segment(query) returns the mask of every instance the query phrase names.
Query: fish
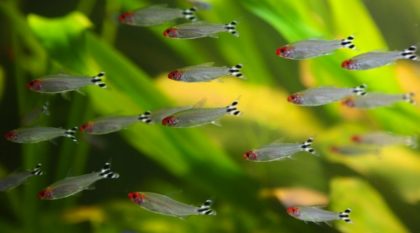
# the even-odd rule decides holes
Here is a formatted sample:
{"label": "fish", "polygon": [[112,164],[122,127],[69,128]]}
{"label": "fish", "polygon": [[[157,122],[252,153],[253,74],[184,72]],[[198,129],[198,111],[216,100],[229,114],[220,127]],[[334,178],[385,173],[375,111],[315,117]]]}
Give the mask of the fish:
{"label": "fish", "polygon": [[100,72],[95,76],[91,77],[79,76],[74,76],[66,74],[61,74],[51,75],[38,79],[33,80],[27,83],[27,88],[35,92],[51,94],[64,93],[72,91],[79,91],[80,88],[91,85],[95,85],[101,88],[107,88],[107,85],[102,80],[105,75],[105,72]]}
{"label": "fish", "polygon": [[81,132],[84,132],[93,135],[102,135],[111,133],[119,131],[126,128],[131,125],[142,120],[141,116],[136,115],[134,116],[116,116],[106,117],[91,121],[89,121],[83,124],[79,127]]}
{"label": "fish", "polygon": [[187,9],[170,8],[165,5],[154,5],[133,11],[128,11],[123,13],[119,15],[118,19],[120,23],[133,26],[139,26],[144,27],[160,25],[178,19],[184,18],[191,21],[195,21],[197,19],[195,15],[196,9],[195,7]]}
{"label": "fish", "polygon": [[119,174],[111,171],[111,165],[108,161],[100,171],[73,177],[68,177],[49,186],[38,193],[38,198],[42,200],[53,200],[65,198],[76,194],[82,191],[86,190],[93,189],[93,183],[103,179],[115,179],[119,178]]}
{"label": "fish", "polygon": [[42,116],[50,116],[49,106],[49,102],[47,100],[43,105],[35,108],[30,112],[23,116],[22,123],[24,125],[29,125],[33,123],[34,121],[38,119]]}
{"label": "fish", "polygon": [[183,203],[175,200],[167,196],[161,194],[149,192],[130,192],[128,195],[129,199],[134,203],[151,212],[153,212],[158,214],[176,217],[182,218],[194,215],[216,215],[215,211],[211,209],[212,202],[211,200],[207,200],[199,207]]}
{"label": "fish", "polygon": [[380,51],[374,51],[358,55],[352,58],[346,60],[341,63],[341,67],[348,70],[366,70],[375,68],[387,65],[401,59],[406,59],[415,61],[419,61],[418,57],[415,53],[418,47],[415,46],[411,46],[403,51],[388,51],[384,52]]}
{"label": "fish", "polygon": [[287,208],[287,213],[291,216],[297,219],[307,222],[322,223],[322,222],[326,223],[337,220],[342,220],[347,223],[352,223],[351,219],[350,218],[351,209],[347,209],[342,212],[334,212],[322,209],[318,207],[312,206],[293,206]]}
{"label": "fish", "polygon": [[405,145],[413,148],[417,148],[417,138],[416,136],[412,136],[398,135],[392,133],[386,132],[371,132],[373,133],[369,133],[360,135],[354,135],[351,137],[351,141],[355,143],[371,145],[383,146],[394,145]]}
{"label": "fish", "polygon": [[0,182],[0,191],[5,191],[10,190],[17,187],[26,182],[27,179],[34,176],[39,176],[43,175],[43,173],[41,169],[42,165],[41,163],[38,163],[36,167],[31,170],[13,173],[6,177],[1,179]]}
{"label": "fish", "polygon": [[363,146],[359,145],[355,144],[357,145],[336,146],[332,146],[328,149],[330,149],[330,152],[338,154],[351,156],[356,155],[361,155],[370,154],[379,155],[381,150],[380,149],[379,147],[373,146]]}
{"label": "fish", "polygon": [[65,137],[69,138],[76,143],[78,141],[75,135],[76,132],[79,127],[75,127],[71,129],[66,129],[51,127],[32,127],[30,128],[20,128],[9,131],[4,134],[4,138],[12,142],[19,143],[36,143],[50,140],[54,139],[58,137]]}
{"label": "fish", "polygon": [[287,101],[301,106],[319,106],[334,102],[339,101],[346,97],[353,95],[357,95],[362,96],[366,94],[365,90],[368,86],[365,84],[363,84],[353,88],[322,87],[308,89],[303,91],[292,94],[287,97]]}
{"label": "fish", "polygon": [[213,108],[203,108],[196,106],[193,108],[182,111],[176,113],[166,117],[161,121],[164,126],[179,128],[194,127],[210,124],[220,125],[218,121],[220,118],[227,114],[237,116],[239,116],[241,112],[236,108],[239,102],[236,100],[230,105],[225,107]]}
{"label": "fish", "polygon": [[327,55],[338,49],[343,48],[355,49],[357,47],[353,44],[354,36],[348,36],[347,38],[339,40],[325,40],[313,39],[295,42],[281,47],[276,50],[276,55],[283,58],[295,60],[300,60],[322,56]]}
{"label": "fish", "polygon": [[153,111],[147,111],[140,115],[139,118],[141,121],[147,124],[161,123],[163,119],[178,112],[179,112],[193,108],[195,107],[193,106],[201,106],[203,101],[204,100],[200,100],[196,105],[192,106],[183,106],[179,107],[167,108],[160,109]]}
{"label": "fish", "polygon": [[305,142],[301,143],[289,143],[275,142],[271,144],[266,145],[259,148],[248,151],[243,155],[244,159],[251,161],[258,162],[269,162],[289,158],[296,153],[303,151],[316,155],[316,153],[312,146],[313,138],[308,138]]}
{"label": "fish", "polygon": [[189,0],[189,1],[192,5],[198,9],[203,10],[208,10],[213,7],[212,6],[209,2],[208,2],[196,0]]}
{"label": "fish", "polygon": [[348,107],[355,108],[373,108],[380,107],[389,106],[401,101],[407,102],[413,104],[415,104],[414,98],[415,94],[414,93],[396,94],[374,93],[369,93],[362,96],[357,96],[349,97],[343,100],[342,104]]}
{"label": "fish", "polygon": [[163,32],[163,36],[165,37],[177,39],[194,39],[208,37],[218,38],[217,34],[223,32],[227,32],[231,33],[234,37],[239,37],[239,34],[236,29],[237,25],[237,21],[232,21],[226,24],[218,24],[210,23],[199,21],[195,22],[189,23],[174,26],[167,29]]}
{"label": "fish", "polygon": [[168,78],[175,81],[192,82],[205,82],[209,81],[225,76],[231,76],[244,79],[243,75],[241,72],[242,64],[238,64],[234,66],[230,67],[222,66],[224,67],[214,67],[212,62],[210,63],[206,63],[194,66],[187,67],[179,69],[172,71],[168,74]]}

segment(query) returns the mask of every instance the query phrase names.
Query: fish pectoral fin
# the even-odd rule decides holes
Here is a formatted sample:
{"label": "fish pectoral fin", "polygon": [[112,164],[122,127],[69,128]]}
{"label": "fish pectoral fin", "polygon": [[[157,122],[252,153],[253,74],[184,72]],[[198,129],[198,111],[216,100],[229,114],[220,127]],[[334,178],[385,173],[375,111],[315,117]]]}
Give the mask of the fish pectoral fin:
{"label": "fish pectoral fin", "polygon": [[82,91],[78,89],[76,89],[76,93],[77,92],[82,95],[85,96],[87,95]]}
{"label": "fish pectoral fin", "polygon": [[58,143],[54,140],[56,139],[52,139],[48,141],[55,146],[58,146]]}
{"label": "fish pectoral fin", "polygon": [[323,223],[325,223],[325,224],[331,227],[332,227],[332,223],[328,221],[327,221]]}
{"label": "fish pectoral fin", "polygon": [[220,121],[216,120],[217,121],[213,121],[210,123],[219,127],[222,127],[222,123],[221,125]]}

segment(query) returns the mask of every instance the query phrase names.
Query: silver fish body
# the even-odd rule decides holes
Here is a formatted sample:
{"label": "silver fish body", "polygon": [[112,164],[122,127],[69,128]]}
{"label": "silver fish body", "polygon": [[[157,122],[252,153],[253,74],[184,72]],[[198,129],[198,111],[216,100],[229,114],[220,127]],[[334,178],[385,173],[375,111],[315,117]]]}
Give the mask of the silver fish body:
{"label": "silver fish body", "polygon": [[191,20],[195,20],[195,14],[194,16],[195,9],[193,8],[184,10],[176,8],[170,8],[165,5],[155,5],[147,7],[131,12],[123,13],[119,18],[120,22],[128,25],[137,26],[154,26],[163,24],[177,19],[184,18]]}
{"label": "silver fish body", "polygon": [[209,199],[200,207],[187,204],[177,201],[167,196],[161,194],[149,192],[143,192],[139,193],[137,192],[135,193],[130,193],[129,196],[131,200],[143,208],[149,211],[159,214],[176,217],[185,217],[195,215],[216,215],[216,212],[210,209],[211,203]]}
{"label": "silver fish body", "polygon": [[25,125],[29,125],[31,124],[38,119],[42,117],[42,115],[47,116],[51,115],[50,114],[49,109],[49,102],[47,101],[41,106],[37,107],[27,114],[22,118],[22,124]]}
{"label": "silver fish body", "polygon": [[363,96],[358,96],[344,100],[344,104],[350,107],[361,108],[372,108],[388,106],[392,105],[398,102],[405,101],[405,102],[414,103],[413,99],[414,95],[413,93],[399,94],[395,94],[375,93],[369,93]]}
{"label": "silver fish body", "polygon": [[267,145],[260,148],[249,151],[244,154],[244,158],[251,161],[258,162],[269,162],[289,158],[293,155],[299,152],[305,151],[315,155],[315,150],[311,146],[314,139],[310,138],[302,143],[274,143]]}
{"label": "silver fish body", "polygon": [[346,211],[340,212],[334,212],[326,210],[316,207],[289,207],[288,209],[288,213],[292,216],[300,220],[308,222],[328,222],[338,220],[342,220],[348,223],[352,223],[349,217],[350,212],[352,211],[349,209],[344,210]]}
{"label": "silver fish body", "polygon": [[345,47],[352,49],[356,48],[353,43],[354,37],[350,36],[345,39],[339,40],[325,40],[313,39],[301,41],[289,44],[277,49],[276,54],[279,56],[287,59],[300,60],[322,56],[327,55],[338,49]]}
{"label": "silver fish body", "polygon": [[361,135],[356,135],[352,137],[352,140],[357,143],[372,145],[382,146],[395,145],[404,145],[409,146],[413,148],[417,148],[417,137],[415,136],[396,135],[391,133],[385,132],[374,132],[370,133]]}
{"label": "silver fish body", "polygon": [[36,143],[51,140],[58,137],[66,137],[70,138],[74,141],[78,141],[74,135],[77,128],[70,129],[66,129],[50,127],[33,127],[31,128],[21,128],[10,131],[5,134],[5,138],[10,141],[17,143]]}
{"label": "silver fish body", "polygon": [[178,81],[191,82],[205,82],[209,81],[225,76],[232,76],[240,78],[244,78],[240,70],[243,66],[239,64],[235,66],[231,67],[213,67],[213,63],[206,63],[199,65],[188,67],[173,71],[168,74],[168,78]]}
{"label": "silver fish body", "polygon": [[31,171],[24,171],[10,174],[10,175],[0,180],[0,191],[6,191],[14,188],[22,184],[29,178],[35,176],[40,176],[44,173],[41,170],[41,164],[39,164]]}
{"label": "silver fish body", "polygon": [[217,24],[202,22],[196,22],[183,24],[172,27],[164,31],[164,36],[166,37],[180,39],[194,39],[206,37],[211,37],[218,38],[217,34],[223,32],[228,32],[237,37],[240,35],[236,30],[237,21],[233,21],[227,24]]}
{"label": "silver fish body", "polygon": [[111,133],[119,131],[126,128],[131,125],[137,122],[139,122],[139,116],[114,116],[110,117],[107,117],[88,122],[81,126],[79,130],[84,131],[89,134],[96,135],[102,135]]}
{"label": "silver fish body", "polygon": [[334,146],[330,147],[330,151],[338,154],[350,156],[365,155],[370,154],[379,155],[380,151],[380,148],[378,147],[365,146],[357,145],[348,145],[344,146]]}
{"label": "silver fish body", "polygon": [[119,177],[119,175],[110,170],[110,163],[106,163],[100,172],[95,172],[79,176],[71,177],[66,178],[51,185],[45,189],[41,191],[38,195],[40,199],[45,200],[53,200],[65,198],[71,196],[84,190],[90,189],[92,188],[92,184],[100,180],[105,179],[115,179]]}
{"label": "silver fish body", "polygon": [[364,85],[365,84],[352,88],[323,87],[307,89],[307,90],[299,92],[293,94],[288,97],[288,101],[301,106],[319,106],[334,102],[339,101],[346,97],[353,95],[366,95],[365,88],[368,86]]}

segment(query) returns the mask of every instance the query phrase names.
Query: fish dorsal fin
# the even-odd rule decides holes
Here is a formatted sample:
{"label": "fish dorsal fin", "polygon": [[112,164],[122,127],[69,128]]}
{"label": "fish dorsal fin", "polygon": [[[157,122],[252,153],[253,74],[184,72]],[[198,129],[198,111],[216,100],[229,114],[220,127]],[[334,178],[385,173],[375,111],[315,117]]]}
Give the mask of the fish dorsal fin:
{"label": "fish dorsal fin", "polygon": [[144,9],[163,9],[168,8],[168,5],[166,4],[155,4],[157,5],[153,5],[143,8]]}
{"label": "fish dorsal fin", "polygon": [[202,108],[206,102],[206,98],[203,98],[201,99],[196,103],[191,107],[193,108]]}
{"label": "fish dorsal fin", "polygon": [[212,67],[214,64],[214,62],[209,62],[201,64],[190,66],[189,66],[181,68],[181,70],[187,70],[195,68],[210,67]]}

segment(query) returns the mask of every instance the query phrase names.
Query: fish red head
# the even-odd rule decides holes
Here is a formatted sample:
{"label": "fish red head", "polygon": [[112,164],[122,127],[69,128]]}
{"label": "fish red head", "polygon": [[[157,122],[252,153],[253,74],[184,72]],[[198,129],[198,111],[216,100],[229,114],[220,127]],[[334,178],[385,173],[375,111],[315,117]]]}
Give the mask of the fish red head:
{"label": "fish red head", "polygon": [[285,57],[287,58],[291,56],[292,49],[290,49],[292,48],[288,46],[284,46],[282,47],[281,47],[277,49],[276,50],[276,55],[281,57]]}
{"label": "fish red head", "polygon": [[255,160],[257,159],[257,155],[254,151],[250,150],[252,151],[247,151],[247,152],[243,154],[244,159],[249,160]]}
{"label": "fish red head", "polygon": [[350,58],[349,60],[346,60],[341,63],[341,67],[345,69],[349,69],[349,70],[353,69],[353,62]]}
{"label": "fish red head", "polygon": [[38,198],[42,200],[48,200],[52,199],[52,193],[51,189],[47,188],[43,190],[38,193]]}
{"label": "fish red head", "polygon": [[361,136],[357,135],[353,135],[351,138],[351,142],[352,141],[356,143],[360,143],[362,139]]}
{"label": "fish red head", "polygon": [[9,131],[5,133],[4,134],[5,139],[10,140],[8,141],[12,141],[16,140],[17,134],[15,130],[11,130],[13,131]]}
{"label": "fish red head", "polygon": [[87,122],[80,126],[79,130],[81,131],[79,132],[84,132],[84,131],[88,133],[91,133],[93,130],[94,123],[90,121],[88,122]]}
{"label": "fish red head", "polygon": [[174,38],[178,37],[178,32],[176,28],[170,28],[166,29],[163,33],[163,36],[167,37],[171,37]]}
{"label": "fish red head", "polygon": [[303,101],[302,96],[303,95],[297,94],[291,94],[293,95],[289,95],[287,98],[287,101],[295,104],[302,104]]}
{"label": "fish red head", "polygon": [[162,125],[167,126],[173,126],[177,124],[178,122],[178,121],[175,116],[167,116],[169,117],[165,117],[162,121]]}
{"label": "fish red head", "polygon": [[125,12],[121,14],[118,17],[119,22],[122,23],[132,23],[133,19],[134,13],[130,12]]}
{"label": "fish red head", "polygon": [[183,73],[181,71],[175,70],[176,71],[172,71],[168,74],[168,78],[174,80],[178,81],[179,80],[181,79]]}
{"label": "fish red head", "polygon": [[355,104],[353,98],[350,97],[345,99],[341,102],[342,104],[343,105],[350,107],[355,107]]}
{"label": "fish red head", "polygon": [[30,82],[26,84],[27,88],[34,91],[40,91],[42,87],[41,81],[39,80],[34,80],[30,81]]}
{"label": "fish red head", "polygon": [[300,211],[298,207],[288,207],[287,209],[287,213],[292,216],[296,217],[300,215]]}
{"label": "fish red head", "polygon": [[138,204],[139,204],[139,205],[143,203],[145,197],[144,194],[137,192],[130,192],[129,194],[128,192],[128,197],[133,203]]}
{"label": "fish red head", "polygon": [[328,149],[330,149],[330,152],[335,153],[339,153],[339,148],[336,146],[332,146]]}

